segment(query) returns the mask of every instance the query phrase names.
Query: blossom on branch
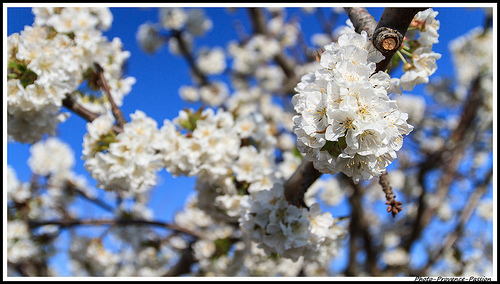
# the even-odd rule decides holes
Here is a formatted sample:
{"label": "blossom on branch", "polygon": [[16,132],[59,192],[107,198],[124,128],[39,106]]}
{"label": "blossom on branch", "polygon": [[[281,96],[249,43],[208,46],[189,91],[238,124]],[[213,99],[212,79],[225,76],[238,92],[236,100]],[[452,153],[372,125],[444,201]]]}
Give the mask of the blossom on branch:
{"label": "blossom on branch", "polygon": [[395,152],[401,148],[403,136],[412,131],[413,127],[406,122],[408,115],[399,111],[396,102],[388,98],[388,91],[391,87],[390,78],[385,72],[374,73],[376,63],[384,58],[372,45],[365,32],[361,34],[351,33],[340,36],[338,42],[325,46],[320,61],[322,68],[313,73],[305,74],[295,89],[298,93],[292,99],[297,114],[294,118],[294,132],[297,136],[298,150],[305,154],[305,159],[312,161],[316,169],[323,173],[333,174],[342,172],[352,177],[355,183],[380,175],[396,156]]}

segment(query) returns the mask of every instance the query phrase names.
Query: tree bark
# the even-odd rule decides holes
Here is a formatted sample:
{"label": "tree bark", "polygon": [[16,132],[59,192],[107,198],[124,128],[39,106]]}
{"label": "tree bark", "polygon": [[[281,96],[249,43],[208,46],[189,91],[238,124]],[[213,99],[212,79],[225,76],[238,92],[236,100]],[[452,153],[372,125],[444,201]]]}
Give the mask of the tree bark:
{"label": "tree bark", "polygon": [[404,36],[414,16],[420,11],[427,9],[428,8],[385,8],[381,17],[373,33],[372,41],[374,45],[386,58],[377,64],[376,72],[379,71],[385,71],[393,56],[400,47],[403,42]]}

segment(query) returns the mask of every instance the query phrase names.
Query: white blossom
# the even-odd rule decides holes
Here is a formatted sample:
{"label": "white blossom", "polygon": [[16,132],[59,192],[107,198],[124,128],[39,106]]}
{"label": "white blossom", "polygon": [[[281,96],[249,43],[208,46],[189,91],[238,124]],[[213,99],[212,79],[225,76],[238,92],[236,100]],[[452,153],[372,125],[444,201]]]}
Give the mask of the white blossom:
{"label": "white blossom", "polygon": [[206,16],[203,10],[201,9],[191,9],[187,11],[187,17],[185,25],[188,32],[193,35],[198,36],[202,35],[212,29],[213,25],[212,21],[208,18]]}
{"label": "white blossom", "polygon": [[108,116],[101,116],[101,119],[97,119],[87,125],[88,133],[84,136],[83,153],[82,159],[85,159],[85,167],[98,182],[98,186],[106,190],[121,190],[135,192],[142,192],[149,189],[156,184],[156,173],[163,165],[161,155],[157,154],[150,141],[157,140],[155,136],[159,135],[156,122],[147,116],[141,111],[136,111],[131,117],[132,121],[124,125],[124,132],[116,135],[111,131],[111,128],[113,119]]}
{"label": "white blossom", "polygon": [[199,89],[193,86],[181,86],[179,89],[179,95],[183,100],[191,102],[195,102],[199,100],[200,98],[200,96]]}
{"label": "white blossom", "polygon": [[356,183],[380,175],[396,156],[395,152],[402,147],[402,136],[407,134],[414,128],[406,123],[408,115],[399,111],[396,102],[389,99],[387,91],[391,87],[389,75],[379,72],[374,75],[375,63],[383,59],[382,55],[372,46],[364,32],[361,34],[351,33],[340,36],[338,42],[324,46],[325,51],[321,56],[321,69],[303,76],[296,88],[297,93],[292,100],[297,114],[294,118],[295,125],[293,129],[298,139],[297,147],[320,172],[334,174],[340,171],[352,177]]}
{"label": "white blossom", "polygon": [[159,14],[160,22],[163,28],[167,29],[171,29],[180,30],[184,25],[187,19],[187,16],[184,10],[180,8],[163,7],[159,9]]}
{"label": "white blossom", "polygon": [[50,174],[54,175],[66,172],[71,170],[75,162],[73,150],[69,146],[69,145],[55,137],[50,137],[45,140],[35,143],[30,148],[31,157],[28,160],[28,164],[33,173],[44,176]]}
{"label": "white blossom", "polygon": [[395,248],[397,249],[390,250],[383,253],[382,258],[384,262],[388,265],[394,266],[405,265],[409,262],[409,256],[407,252],[402,248]]}
{"label": "white blossom", "polygon": [[28,225],[25,221],[19,220],[12,220],[7,223],[7,235],[6,239],[7,249],[7,258],[9,262],[16,263],[27,261],[36,256],[39,252],[39,248],[30,238],[30,234]]}
{"label": "white blossom", "polygon": [[136,36],[137,41],[143,50],[148,53],[153,53],[157,51],[161,47],[164,42],[160,35],[158,34],[158,30],[156,26],[149,23],[145,23],[140,25],[137,31]]}
{"label": "white blossom", "polygon": [[283,257],[289,258],[295,262],[302,256],[309,259],[314,259],[322,243],[332,236],[327,236],[331,233],[329,230],[334,224],[334,220],[329,213],[320,213],[319,205],[314,203],[311,207],[311,212],[304,208],[301,209],[293,205],[289,205],[284,198],[283,189],[282,185],[276,184],[269,190],[263,190],[258,192],[252,196],[244,196],[239,203],[242,211],[239,221],[241,228],[268,254],[277,253]]}
{"label": "white blossom", "polygon": [[216,47],[210,50],[201,50],[198,56],[197,61],[198,66],[202,72],[209,75],[218,74],[222,73],[226,68],[226,61],[225,54],[223,49],[219,47]]}
{"label": "white blossom", "polygon": [[492,220],[493,218],[493,213],[494,209],[493,207],[493,203],[491,199],[486,199],[480,201],[477,207],[477,214],[482,218],[486,220]]}

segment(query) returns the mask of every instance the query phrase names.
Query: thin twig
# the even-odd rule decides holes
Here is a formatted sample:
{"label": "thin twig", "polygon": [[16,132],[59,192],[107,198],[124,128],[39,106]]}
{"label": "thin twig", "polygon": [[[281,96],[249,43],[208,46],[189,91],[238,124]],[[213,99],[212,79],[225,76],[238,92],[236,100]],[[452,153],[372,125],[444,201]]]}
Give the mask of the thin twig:
{"label": "thin twig", "polygon": [[78,188],[72,183],[68,180],[66,188],[70,191],[79,195],[97,205],[107,211],[112,212],[114,211],[114,208],[103,201],[97,198],[96,198],[89,196],[84,192]]}
{"label": "thin twig", "polygon": [[203,239],[202,235],[196,232],[189,229],[184,228],[174,224],[165,223],[163,222],[150,220],[130,219],[82,219],[78,220],[29,220],[28,224],[31,229],[46,225],[57,225],[63,228],[67,228],[75,226],[84,225],[147,225],[156,226],[170,229],[191,235],[201,239]]}
{"label": "thin twig", "polygon": [[393,192],[392,188],[388,179],[388,175],[387,171],[384,171],[379,178],[379,183],[382,187],[383,190],[385,194],[386,200],[387,200],[385,204],[388,205],[387,210],[389,212],[391,212],[393,217],[395,217],[401,210],[402,212],[401,202],[395,200],[395,195]]}
{"label": "thin twig", "polygon": [[206,75],[200,70],[198,66],[195,62],[195,60],[189,49],[187,44],[182,36],[182,31],[174,31],[173,36],[173,37],[177,39],[179,47],[180,50],[184,58],[185,58],[193,73],[200,82],[201,87],[202,86],[209,85],[210,83]]}
{"label": "thin twig", "polygon": [[124,118],[123,114],[119,107],[116,104],[113,98],[106,80],[104,75],[104,71],[102,67],[97,63],[94,63],[94,66],[99,76],[99,82],[101,86],[102,86],[108,97],[109,102],[110,102],[113,115],[115,118],[118,126],[122,128],[127,122]]}
{"label": "thin twig", "polygon": [[[75,113],[86,120],[86,121],[91,122],[98,117],[99,117],[99,114],[94,113],[90,111],[81,105],[79,104],[70,97],[72,96],[68,94],[63,101],[63,105],[68,109]],[[119,133],[123,132],[123,128],[119,126],[115,125],[113,125],[113,129],[115,133]]]}

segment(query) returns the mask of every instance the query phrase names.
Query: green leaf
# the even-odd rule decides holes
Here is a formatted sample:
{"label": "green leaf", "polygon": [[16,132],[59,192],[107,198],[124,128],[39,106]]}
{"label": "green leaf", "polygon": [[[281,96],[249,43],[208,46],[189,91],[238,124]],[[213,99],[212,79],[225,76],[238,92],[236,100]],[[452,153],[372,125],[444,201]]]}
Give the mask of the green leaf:
{"label": "green leaf", "polygon": [[341,137],[338,140],[340,149],[343,150],[347,148],[347,145],[345,136]]}
{"label": "green leaf", "polygon": [[92,147],[92,152],[95,153],[99,152],[103,152],[109,149],[110,144],[116,142],[116,134],[112,131],[111,131],[107,134],[103,134],[95,144],[93,148]]}
{"label": "green leaf", "polygon": [[214,241],[215,249],[215,257],[219,257],[223,255],[227,255],[231,247],[231,241],[229,238],[225,238],[223,239],[218,239]]}
{"label": "green leaf", "polygon": [[[345,138],[343,137],[339,138],[339,141],[327,141],[325,145],[321,148],[321,151],[327,151],[331,156],[336,158],[337,157],[342,153],[342,150],[346,148]],[[345,144],[344,148],[341,148],[340,142],[341,143]],[[342,143],[342,138],[344,138],[343,141]]]}

